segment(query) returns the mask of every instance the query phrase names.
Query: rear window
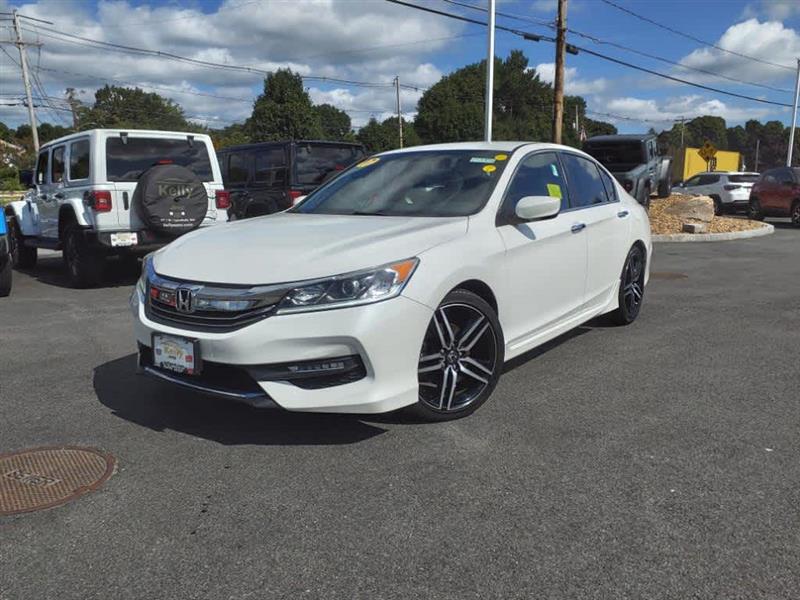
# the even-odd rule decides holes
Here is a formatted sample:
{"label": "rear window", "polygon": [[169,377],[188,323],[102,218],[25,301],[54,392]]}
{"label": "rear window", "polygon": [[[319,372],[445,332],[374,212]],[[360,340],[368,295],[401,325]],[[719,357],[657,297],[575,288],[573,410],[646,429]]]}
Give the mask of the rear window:
{"label": "rear window", "polygon": [[317,145],[309,144],[298,144],[296,150],[296,183],[302,185],[319,185],[338,172],[345,169],[363,156],[363,152],[360,148],[351,146]]}
{"label": "rear window", "polygon": [[211,165],[206,144],[197,140],[190,144],[188,138],[167,139],[128,137],[126,144],[121,137],[113,137],[106,140],[107,181],[136,181],[144,171],[158,164],[175,164],[188,168],[202,181],[212,181],[213,177]]}
{"label": "rear window", "polygon": [[638,165],[646,160],[642,144],[639,142],[622,142],[624,143],[602,144],[585,144],[583,150],[604,165],[610,168],[615,167],[621,167]]}
{"label": "rear window", "polygon": [[732,175],[728,176],[728,180],[732,183],[755,183],[759,178],[758,174],[749,174],[745,175]]}
{"label": "rear window", "polygon": [[248,178],[248,159],[251,155],[244,153],[232,153],[229,157],[228,169],[227,173],[228,183],[233,184],[239,184],[246,183]]}
{"label": "rear window", "polygon": [[284,182],[285,176],[285,153],[283,147],[276,147],[272,148],[266,148],[257,150],[255,154],[255,181],[260,182]]}

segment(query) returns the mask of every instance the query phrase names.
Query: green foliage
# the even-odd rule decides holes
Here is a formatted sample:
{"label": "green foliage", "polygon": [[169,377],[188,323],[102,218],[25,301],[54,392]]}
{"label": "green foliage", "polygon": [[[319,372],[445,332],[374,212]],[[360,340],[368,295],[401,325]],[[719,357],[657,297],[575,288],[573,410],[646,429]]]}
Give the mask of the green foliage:
{"label": "green foliage", "polygon": [[[390,117],[379,123],[376,119],[372,118],[368,123],[359,130],[356,139],[365,146],[368,152],[375,153],[399,148],[399,131],[397,117]],[[403,125],[404,147],[420,145],[421,141],[413,123],[403,119]]]}
{"label": "green foliage", "polygon": [[[528,60],[520,50],[513,50],[505,60],[495,58],[495,72],[493,112],[493,138],[499,140],[549,141],[551,137],[553,94],[552,86],[542,81],[534,69],[528,68]],[[420,136],[425,143],[481,140],[484,134],[484,100],[485,60],[462,68],[446,76],[424,93],[420,100],[415,125]],[[585,100],[576,96],[565,96],[563,143],[575,146],[579,145],[579,133],[573,125],[576,109],[582,123],[590,124],[595,131],[615,129],[611,125],[585,119]]]}
{"label": "green foliage", "polygon": [[219,150],[226,147],[249,143],[250,139],[243,124],[233,124],[225,128],[217,130],[210,130],[209,133],[211,136],[215,149]]}
{"label": "green foliage", "polygon": [[329,104],[316,105],[315,109],[319,118],[322,131],[322,139],[338,141],[351,141],[353,138],[351,120],[347,113]]}
{"label": "green foliage", "polygon": [[585,117],[582,122],[588,138],[589,137],[600,135],[616,135],[618,132],[617,128],[612,124],[601,121],[596,121]]}
{"label": "green foliage", "polygon": [[288,69],[281,69],[273,73],[268,74],[264,82],[264,91],[255,101],[252,114],[245,124],[245,129],[252,142],[299,139],[320,139],[323,133],[320,117],[303,85],[302,77]]}
{"label": "green foliage", "polygon": [[107,85],[95,92],[95,101],[92,107],[75,106],[79,130],[98,128],[121,128],[190,131],[194,131],[199,128],[191,124],[185,118],[183,109],[176,103],[155,93],[149,93],[137,88],[129,88]]}

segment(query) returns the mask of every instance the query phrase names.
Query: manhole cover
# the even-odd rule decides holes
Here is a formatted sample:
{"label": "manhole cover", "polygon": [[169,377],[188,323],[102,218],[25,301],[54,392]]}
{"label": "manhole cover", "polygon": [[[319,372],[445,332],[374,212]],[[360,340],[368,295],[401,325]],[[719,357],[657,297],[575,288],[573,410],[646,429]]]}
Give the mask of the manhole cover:
{"label": "manhole cover", "polygon": [[96,489],[110,477],[115,465],[115,460],[112,456],[91,448],[65,447],[33,449],[0,456],[0,515],[8,515],[38,510],[63,504],[83,494]]}
{"label": "manhole cover", "polygon": [[688,275],[684,273],[674,272],[651,272],[651,278],[659,280],[675,280],[684,279],[688,278]]}

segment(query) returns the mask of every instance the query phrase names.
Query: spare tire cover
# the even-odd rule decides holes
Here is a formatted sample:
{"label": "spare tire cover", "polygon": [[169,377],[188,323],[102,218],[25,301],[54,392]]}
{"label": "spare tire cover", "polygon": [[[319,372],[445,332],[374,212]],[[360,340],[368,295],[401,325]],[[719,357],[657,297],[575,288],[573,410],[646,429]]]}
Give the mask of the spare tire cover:
{"label": "spare tire cover", "polygon": [[192,171],[180,165],[167,164],[154,166],[143,173],[140,177],[133,195],[132,203],[139,216],[149,228],[162,233],[176,236],[197,228],[205,218],[208,208],[208,196],[204,185]]}

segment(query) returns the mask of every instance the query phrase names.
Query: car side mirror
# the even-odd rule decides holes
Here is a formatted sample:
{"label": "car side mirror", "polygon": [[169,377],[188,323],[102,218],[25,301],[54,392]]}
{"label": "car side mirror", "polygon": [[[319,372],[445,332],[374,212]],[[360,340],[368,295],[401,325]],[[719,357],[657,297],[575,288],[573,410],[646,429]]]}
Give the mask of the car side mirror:
{"label": "car side mirror", "polygon": [[19,170],[19,179],[21,184],[26,188],[34,188],[33,171],[31,170],[28,169],[24,170]]}
{"label": "car side mirror", "polygon": [[530,221],[557,216],[560,211],[561,205],[561,198],[546,196],[528,196],[520,199],[516,204],[515,213],[518,218],[524,221]]}

